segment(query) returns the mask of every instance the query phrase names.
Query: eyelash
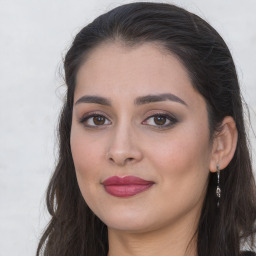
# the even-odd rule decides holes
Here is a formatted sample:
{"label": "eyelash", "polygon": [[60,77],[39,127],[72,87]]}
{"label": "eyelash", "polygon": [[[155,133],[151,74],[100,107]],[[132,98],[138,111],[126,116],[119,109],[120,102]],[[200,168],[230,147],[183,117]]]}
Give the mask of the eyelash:
{"label": "eyelash", "polygon": [[[89,128],[99,128],[102,126],[111,124],[111,121],[109,121],[108,117],[105,116],[105,115],[97,113],[91,113],[87,115],[82,117],[79,121],[81,123],[85,126]],[[159,118],[164,118],[166,119],[165,123],[168,122],[170,122],[166,125],[167,124],[159,125],[150,125],[148,126],[153,126],[158,129],[164,129],[170,127],[174,125],[178,122],[177,118],[172,115],[163,113],[157,113],[155,114],[150,116],[143,121],[142,124],[146,124],[145,122],[151,119],[152,118],[161,117]],[[105,122],[107,119],[109,123],[108,124],[96,125],[91,125],[86,124],[90,118],[94,118],[97,117],[103,117]]]}
{"label": "eyelash", "polygon": [[[164,118],[166,119],[164,125],[150,125],[153,126],[158,129],[162,129],[170,127],[174,125],[178,122],[177,118],[172,115],[163,113],[157,113],[153,115],[152,115],[145,119],[146,120],[141,123],[146,124],[144,123],[152,118],[153,118],[153,119],[157,117]],[[167,125],[166,122],[169,122]]]}
{"label": "eyelash", "polygon": [[[91,118],[98,117],[102,117],[107,120],[109,120],[107,119],[109,118],[104,115],[97,113],[91,113],[89,114],[84,116],[78,121],[83,124],[84,124],[84,126],[91,128],[97,128],[103,125],[89,125],[85,123]],[[109,121],[110,123],[112,122],[110,121]]]}

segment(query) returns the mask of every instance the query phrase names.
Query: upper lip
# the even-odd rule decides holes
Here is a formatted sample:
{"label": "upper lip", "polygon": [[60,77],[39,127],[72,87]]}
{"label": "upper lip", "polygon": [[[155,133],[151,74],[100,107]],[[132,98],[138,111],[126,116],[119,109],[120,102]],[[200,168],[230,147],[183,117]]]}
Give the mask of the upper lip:
{"label": "upper lip", "polygon": [[115,185],[141,185],[152,184],[155,182],[151,181],[145,180],[141,178],[134,176],[126,176],[122,177],[116,176],[111,176],[103,181],[102,184],[106,186]]}

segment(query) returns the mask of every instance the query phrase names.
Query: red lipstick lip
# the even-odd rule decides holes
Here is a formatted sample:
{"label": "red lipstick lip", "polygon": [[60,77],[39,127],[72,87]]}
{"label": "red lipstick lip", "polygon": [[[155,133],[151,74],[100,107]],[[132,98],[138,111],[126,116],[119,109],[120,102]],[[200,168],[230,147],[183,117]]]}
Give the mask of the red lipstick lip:
{"label": "red lipstick lip", "polygon": [[150,188],[154,183],[155,182],[151,181],[145,180],[135,176],[126,176],[124,177],[112,176],[103,181],[102,183],[104,186],[106,192],[113,196],[120,197],[129,197],[135,195],[144,191]]}
{"label": "red lipstick lip", "polygon": [[125,177],[112,176],[103,181],[102,184],[106,186],[111,185],[141,185],[152,184],[155,182],[151,181],[148,181],[135,176],[123,176]]}

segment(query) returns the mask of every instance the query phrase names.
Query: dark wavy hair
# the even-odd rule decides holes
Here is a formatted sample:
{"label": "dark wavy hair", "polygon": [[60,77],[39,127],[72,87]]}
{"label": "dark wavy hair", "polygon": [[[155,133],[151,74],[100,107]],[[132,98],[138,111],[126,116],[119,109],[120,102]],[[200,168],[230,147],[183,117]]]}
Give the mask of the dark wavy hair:
{"label": "dark wavy hair", "polygon": [[235,67],[229,49],[219,34],[205,21],[196,15],[174,5],[168,4],[139,2],[120,6],[100,16],[80,31],[76,36],[64,59],[65,77],[67,88],[66,98],[59,121],[59,157],[57,165],[48,187],[46,200],[51,219],[41,238],[37,251],[37,255],[52,256],[100,256],[107,255],[108,247],[108,237],[106,225],[89,209],[80,192],[77,181],[70,146],[70,136],[74,91],[76,84],[76,76],[79,68],[90,52],[101,44],[110,41],[120,41],[129,47],[147,42],[152,42],[160,45],[173,54],[183,63],[190,77],[192,85],[204,98],[207,104],[210,134],[212,139],[214,131],[218,130],[224,117],[231,116],[235,120],[238,133],[238,141],[236,150],[233,158],[229,164],[221,173],[221,181],[222,195],[219,209],[216,205],[216,173],[210,173],[208,187],[196,233],[198,256],[240,256],[240,243],[246,238],[250,247],[254,246],[254,239],[256,212],[255,186],[247,137],[245,130],[242,100]]}

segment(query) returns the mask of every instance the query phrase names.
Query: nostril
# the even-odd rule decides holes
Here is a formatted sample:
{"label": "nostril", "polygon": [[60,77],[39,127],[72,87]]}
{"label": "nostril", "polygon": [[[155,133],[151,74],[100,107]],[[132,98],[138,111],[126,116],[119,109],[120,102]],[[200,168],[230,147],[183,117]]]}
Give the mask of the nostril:
{"label": "nostril", "polygon": [[112,162],[115,162],[113,158],[112,157],[108,159]]}
{"label": "nostril", "polygon": [[133,162],[135,158],[127,158],[125,159],[123,164],[131,162]]}
{"label": "nostril", "polygon": [[121,158],[115,157],[117,158],[113,157],[109,157],[109,161],[116,164],[121,165],[123,165],[130,162],[134,161],[135,158],[129,157],[131,158]]}

